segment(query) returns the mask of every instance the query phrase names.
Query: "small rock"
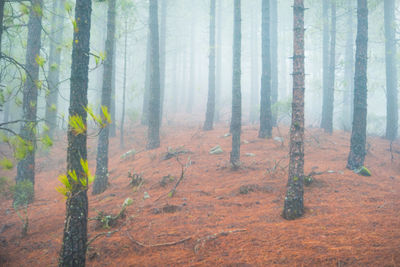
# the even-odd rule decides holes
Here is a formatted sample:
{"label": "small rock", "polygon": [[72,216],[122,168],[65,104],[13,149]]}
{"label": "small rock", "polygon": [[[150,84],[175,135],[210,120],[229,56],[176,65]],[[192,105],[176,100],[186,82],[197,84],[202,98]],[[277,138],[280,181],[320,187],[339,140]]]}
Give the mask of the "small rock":
{"label": "small rock", "polygon": [[136,150],[132,149],[133,150],[130,150],[125,153],[121,156],[121,159],[125,160],[130,158],[134,158],[136,153]]}
{"label": "small rock", "polygon": [[226,133],[226,135],[225,133],[223,137],[226,137],[224,138],[231,136],[231,134],[230,133]]}
{"label": "small rock", "polygon": [[243,140],[243,144],[249,144],[249,141],[245,140]]}
{"label": "small rock", "polygon": [[218,145],[214,147],[210,150],[209,154],[215,155],[218,154],[222,154],[223,152],[222,147],[221,149],[220,145]]}
{"label": "small rock", "polygon": [[333,170],[328,170],[327,173],[335,173],[335,171]]}
{"label": "small rock", "polygon": [[281,137],[274,137],[273,140],[279,142],[283,143],[284,141],[285,140]]}
{"label": "small rock", "polygon": [[257,156],[253,153],[246,153],[245,155],[249,157],[254,157]]}
{"label": "small rock", "polygon": [[144,192],[144,196],[143,199],[145,200],[150,198],[150,194],[149,196],[148,192]]}

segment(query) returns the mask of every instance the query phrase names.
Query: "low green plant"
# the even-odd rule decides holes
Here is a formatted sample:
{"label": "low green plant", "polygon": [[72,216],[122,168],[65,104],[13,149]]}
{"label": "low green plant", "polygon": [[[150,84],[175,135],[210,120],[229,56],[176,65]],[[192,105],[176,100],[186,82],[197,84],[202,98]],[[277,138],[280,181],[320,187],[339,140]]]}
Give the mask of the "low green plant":
{"label": "low green plant", "polygon": [[[34,186],[32,182],[28,180],[24,180],[19,182],[14,186],[12,192],[13,190],[14,198],[13,207],[21,221],[23,225],[22,228],[21,233],[23,237],[27,235],[29,223],[28,212],[28,204],[32,202],[34,197]],[[23,214],[19,211],[23,210]]]}

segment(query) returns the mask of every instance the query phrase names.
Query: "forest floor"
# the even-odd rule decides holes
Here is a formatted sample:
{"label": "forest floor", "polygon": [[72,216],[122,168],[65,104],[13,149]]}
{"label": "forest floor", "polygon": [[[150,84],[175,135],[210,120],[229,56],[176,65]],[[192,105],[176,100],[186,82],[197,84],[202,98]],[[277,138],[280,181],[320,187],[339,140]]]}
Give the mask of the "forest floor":
{"label": "forest floor", "polygon": [[[176,123],[163,127],[161,149],[145,151],[146,128],[139,126],[128,126],[125,149],[120,149],[118,137],[111,139],[109,188],[102,194],[93,196],[89,190],[89,217],[95,217],[99,211],[117,214],[126,198],[133,198],[133,204],[127,208],[127,216],[119,220],[116,226],[108,230],[96,229],[94,221],[89,221],[89,239],[100,233],[117,230],[117,232],[99,238],[89,245],[87,266],[372,266],[400,266],[400,141],[393,144],[393,153],[389,152],[390,142],[378,137],[369,137],[366,165],[372,173],[371,177],[361,176],[345,168],[349,149],[350,134],[338,130],[331,136],[318,129],[307,129],[306,134],[305,157],[305,174],[315,171],[324,173],[315,177],[311,186],[305,188],[305,216],[293,221],[286,221],[281,216],[287,180],[288,150],[288,128],[282,127],[279,132],[275,128],[272,140],[257,139],[257,127],[249,125],[243,127],[241,154],[242,168],[233,172],[229,166],[231,137],[224,137],[229,128],[219,124],[214,131],[204,132],[198,125],[184,126],[186,122]],[[65,172],[66,139],[57,141],[49,154],[42,153],[37,157],[36,200],[28,209],[29,223],[28,236],[21,238],[22,223],[12,208],[12,200],[2,197],[0,204],[0,266],[56,266],[60,248],[65,215],[65,198],[54,189],[61,184],[56,177]],[[167,196],[181,175],[181,166],[175,158],[163,160],[163,155],[169,147],[186,149],[191,153],[179,155],[180,162],[186,163],[189,156],[191,163],[173,197]],[[128,171],[139,173],[144,177],[144,184],[134,190],[129,185]],[[89,161],[94,173],[97,140],[93,136],[89,141]],[[219,144],[224,152],[218,155],[210,155],[209,150]],[[138,153],[133,157],[121,159],[122,154],[134,148]],[[159,184],[163,177],[169,175],[173,178],[165,180],[165,186]],[[13,172],[0,174],[13,177]],[[150,198],[143,199],[146,191]]]}

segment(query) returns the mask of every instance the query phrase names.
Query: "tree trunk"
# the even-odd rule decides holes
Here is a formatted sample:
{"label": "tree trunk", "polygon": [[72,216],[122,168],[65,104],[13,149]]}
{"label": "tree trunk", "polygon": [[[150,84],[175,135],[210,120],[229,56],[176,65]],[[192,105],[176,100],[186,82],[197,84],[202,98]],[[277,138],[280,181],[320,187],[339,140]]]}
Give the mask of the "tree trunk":
{"label": "tree trunk", "polygon": [[253,7],[252,13],[251,26],[251,85],[250,108],[250,122],[254,124],[257,120],[258,108],[258,103],[259,99],[258,97],[259,91],[259,64],[258,41],[258,17],[257,15],[258,11],[256,7]]}
{"label": "tree trunk", "polygon": [[232,113],[231,122],[232,144],[232,150],[230,154],[230,162],[234,170],[240,166],[240,146],[241,124],[241,0],[234,0],[234,26],[233,49],[233,65],[232,88]]}
{"label": "tree trunk", "polygon": [[398,126],[398,103],[397,80],[397,64],[396,60],[397,56],[396,45],[396,35],[395,4],[395,0],[384,0],[384,12],[385,34],[385,48],[386,70],[386,83],[387,91],[386,89],[387,103],[386,130],[386,139],[391,140],[395,140],[397,136]]}
{"label": "tree trunk", "polygon": [[263,0],[262,3],[262,67],[261,88],[260,111],[260,121],[259,138],[270,138],[272,135],[272,125],[271,102],[271,60],[270,53],[271,55],[270,38],[270,0]]}
{"label": "tree trunk", "polygon": [[353,108],[354,86],[354,41],[353,24],[354,26],[353,19],[353,1],[347,1],[347,13],[348,11],[347,20],[347,35],[346,39],[345,60],[345,91],[343,95],[343,112],[342,116],[344,129],[346,131],[350,131],[351,127]]}
{"label": "tree trunk", "polygon": [[151,66],[150,68],[151,62],[151,50],[150,35],[150,31],[149,29],[147,36],[146,60],[145,71],[145,78],[144,93],[142,111],[141,124],[144,125],[148,125],[149,108],[150,88],[150,78]]}
{"label": "tree trunk", "polygon": [[347,168],[354,170],[363,166],[366,153],[365,147],[366,143],[367,104],[367,72],[368,50],[368,11],[367,0],[358,0],[357,13],[358,23],[357,27],[356,48],[355,74],[354,83],[354,105],[353,120],[350,151],[348,159]]}
{"label": "tree trunk", "polygon": [[215,114],[214,121],[217,122],[220,120],[220,109],[221,95],[222,77],[221,79],[222,73],[222,0],[219,0],[218,10],[217,15],[217,24],[218,28],[216,32],[216,37],[217,41],[216,46],[216,80],[215,101]]}
{"label": "tree trunk", "polygon": [[[77,0],[75,10],[75,18],[77,30],[74,31],[72,57],[70,88],[70,99],[69,116],[80,116],[85,126],[87,119],[87,113],[85,109],[88,103],[87,95],[88,83],[88,70],[90,47],[89,49],[91,18],[91,0]],[[63,234],[63,241],[58,265],[67,267],[74,266],[85,266],[85,262],[87,246],[87,231],[88,209],[87,187],[83,187],[81,183],[76,183],[68,176],[72,189],[69,195],[66,204],[66,216]],[[82,168],[81,160],[87,161],[87,136],[86,132],[82,134],[76,134],[73,129],[69,126],[68,131],[67,171],[75,171],[79,178],[88,180]]]}
{"label": "tree trunk", "polygon": [[333,122],[334,100],[335,74],[335,67],[336,45],[336,0],[331,0],[331,29],[330,48],[329,65],[328,82],[327,87],[325,91],[325,97],[324,112],[323,113],[325,117],[324,121],[325,121],[323,128],[326,133],[332,134],[333,130]]}
{"label": "tree trunk", "polygon": [[[115,137],[116,135],[116,94],[115,96],[116,90],[116,57],[117,41],[115,37],[114,39],[114,43],[113,62],[112,68],[111,85],[111,101],[109,110],[111,117],[111,122],[109,126],[109,136],[111,137]],[[105,77],[105,74],[103,74],[103,77]]]}
{"label": "tree trunk", "polygon": [[0,59],[2,56],[2,44],[1,46],[2,42],[3,25],[4,9],[5,1],[3,0],[1,0],[0,3]]}
{"label": "tree trunk", "polygon": [[122,109],[121,119],[120,132],[120,147],[124,149],[124,126],[125,116],[126,96],[126,90],[127,62],[127,49],[128,29],[128,19],[125,19],[125,34],[124,53],[124,69],[123,86],[123,90]]}
{"label": "tree trunk", "polygon": [[278,99],[279,94],[278,89],[278,11],[277,0],[271,0],[270,5],[270,17],[271,21],[270,25],[271,27],[270,34],[271,40],[270,38],[271,44],[271,67],[272,65],[271,72],[271,106],[274,107],[272,114],[272,125],[275,126],[277,125],[277,115],[278,110],[276,106]]}
{"label": "tree trunk", "polygon": [[111,126],[107,123],[106,119],[102,113],[102,108],[107,108],[108,112],[110,110],[112,99],[112,78],[114,62],[115,36],[115,32],[116,28],[115,24],[116,16],[116,0],[108,0],[107,36],[105,47],[106,49],[106,58],[104,64],[104,75],[102,88],[101,105],[100,114],[102,114],[102,120],[106,125],[100,132],[98,142],[96,162],[96,172],[92,195],[100,194],[106,190],[108,183],[108,161],[109,139],[109,135]]}
{"label": "tree trunk", "polygon": [[302,216],[304,211],[303,198],[304,191],[303,187],[304,175],[304,103],[305,81],[304,56],[304,0],[294,0],[293,11],[294,26],[293,51],[293,86],[292,119],[290,131],[290,148],[289,175],[283,213],[283,217],[288,220],[292,220]]}
{"label": "tree trunk", "polygon": [[25,66],[28,76],[24,84],[23,93],[23,112],[22,116],[23,122],[20,131],[20,137],[27,143],[28,147],[26,148],[27,152],[25,158],[18,162],[17,169],[16,183],[18,183],[27,180],[34,184],[35,180],[35,163],[36,141],[37,111],[38,86],[39,74],[39,66],[36,59],[40,56],[42,23],[42,0],[32,0],[30,10],[28,26],[28,35],[26,53],[26,59]]}
{"label": "tree trunk", "polygon": [[323,42],[322,46],[323,52],[322,56],[323,66],[323,77],[322,86],[323,94],[322,109],[321,128],[325,129],[327,126],[327,103],[329,102],[328,98],[329,82],[329,17],[328,13],[329,9],[329,0],[322,0],[322,8],[323,30]]}
{"label": "tree trunk", "polygon": [[160,48],[159,60],[160,68],[160,115],[159,120],[160,126],[162,123],[164,102],[165,88],[165,80],[166,58],[166,42],[167,20],[167,4],[168,0],[161,0],[161,7],[160,14],[161,12],[160,21],[160,38],[159,42]]}
{"label": "tree trunk", "polygon": [[151,56],[150,87],[149,109],[148,134],[148,138],[147,149],[154,149],[160,147],[160,138],[159,134],[160,124],[160,76],[159,53],[159,43],[158,20],[158,0],[150,0],[149,11],[149,19],[151,51]]}
{"label": "tree trunk", "polygon": [[49,90],[48,94],[46,98],[46,105],[45,120],[49,127],[49,132],[48,134],[50,138],[53,138],[55,129],[57,128],[57,117],[59,81],[60,68],[61,56],[61,51],[56,47],[62,42],[63,38],[64,18],[64,6],[65,0],[58,1],[53,1],[53,13],[51,25],[50,42],[49,62],[48,67],[48,80]]}
{"label": "tree trunk", "polygon": [[212,130],[213,126],[215,111],[215,27],[216,21],[215,17],[216,9],[216,0],[210,0],[210,19],[209,42],[209,47],[210,51],[209,58],[209,63],[208,86],[208,97],[206,115],[206,119],[203,128],[205,130]]}

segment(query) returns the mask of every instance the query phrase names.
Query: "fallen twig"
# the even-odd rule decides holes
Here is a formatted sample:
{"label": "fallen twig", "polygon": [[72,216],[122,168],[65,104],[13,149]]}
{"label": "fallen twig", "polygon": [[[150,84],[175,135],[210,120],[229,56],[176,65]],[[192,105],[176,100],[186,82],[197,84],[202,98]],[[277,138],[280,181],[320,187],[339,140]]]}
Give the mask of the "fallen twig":
{"label": "fallen twig", "polygon": [[214,240],[220,236],[226,236],[229,234],[239,232],[244,232],[248,230],[246,229],[234,229],[236,230],[224,231],[206,236],[207,237],[197,239],[196,243],[194,247],[194,252],[197,253],[200,248],[200,246],[203,247],[207,241]]}
{"label": "fallen twig", "polygon": [[119,230],[120,229],[109,232],[105,232],[101,233],[98,234],[88,241],[86,246],[88,250],[90,244],[100,237],[102,236],[109,235],[109,236],[119,231]]}
{"label": "fallen twig", "polygon": [[133,238],[127,230],[126,233],[129,239],[134,243],[139,246],[146,248],[150,248],[166,246],[171,246],[183,243],[186,241],[190,240],[193,237],[187,237],[183,239],[173,242],[162,243],[158,244],[150,245],[142,243],[134,239]]}

